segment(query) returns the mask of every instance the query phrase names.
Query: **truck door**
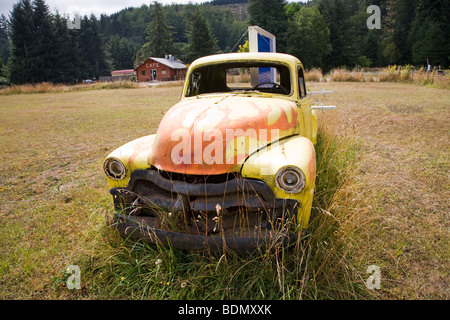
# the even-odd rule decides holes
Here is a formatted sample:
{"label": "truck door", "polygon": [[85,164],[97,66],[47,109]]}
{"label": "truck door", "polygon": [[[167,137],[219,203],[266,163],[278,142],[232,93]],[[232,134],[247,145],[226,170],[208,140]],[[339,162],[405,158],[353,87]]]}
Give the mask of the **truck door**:
{"label": "truck door", "polygon": [[298,69],[298,76],[299,96],[300,100],[299,101],[299,106],[302,111],[304,123],[304,130],[303,135],[312,141],[314,139],[313,134],[312,118],[311,101],[307,97],[306,87],[305,83],[303,67],[299,66]]}

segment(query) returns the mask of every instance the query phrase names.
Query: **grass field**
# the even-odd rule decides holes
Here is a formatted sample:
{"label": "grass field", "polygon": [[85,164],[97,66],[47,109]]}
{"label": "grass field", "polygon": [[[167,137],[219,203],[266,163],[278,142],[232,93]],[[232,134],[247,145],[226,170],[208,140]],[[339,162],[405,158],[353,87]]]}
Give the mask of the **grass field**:
{"label": "grass field", "polygon": [[[318,187],[310,229],[311,237],[292,252],[244,257],[228,254],[224,256],[148,247],[144,244],[123,241],[104,221],[113,210],[102,167],[103,158],[115,148],[135,138],[155,132],[164,113],[179,99],[182,87],[140,88],[31,94],[0,95],[0,147],[2,158],[0,165],[0,299],[294,299],[449,299],[449,183],[448,176],[449,160],[450,90],[398,83],[320,83],[321,87],[335,93],[318,97],[323,103],[337,105],[339,109],[321,114],[321,132],[318,150]],[[68,290],[65,285],[68,275],[65,270],[71,264],[81,268],[81,290]],[[379,266],[381,273],[381,290],[368,290],[365,285],[369,265]]]}

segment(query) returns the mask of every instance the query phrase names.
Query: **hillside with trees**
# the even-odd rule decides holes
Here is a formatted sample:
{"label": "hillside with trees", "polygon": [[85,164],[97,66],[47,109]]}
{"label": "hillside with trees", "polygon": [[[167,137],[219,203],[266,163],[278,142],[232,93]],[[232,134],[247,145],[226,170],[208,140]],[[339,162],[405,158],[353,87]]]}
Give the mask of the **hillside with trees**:
{"label": "hillside with trees", "polygon": [[[80,29],[67,29],[67,15],[58,13],[52,14],[44,0],[20,0],[12,7],[10,17],[0,16],[0,81],[16,84],[41,82],[76,83],[84,79],[97,79],[115,69],[132,69],[147,56],[162,57],[169,53],[188,64],[201,55],[234,51],[246,41],[245,34],[249,25],[258,25],[277,36],[277,51],[295,55],[303,61],[306,68],[320,68],[325,71],[338,67],[379,67],[393,64],[430,65],[446,68],[450,66],[450,1],[441,0],[314,0],[307,3],[289,2],[285,0],[214,0],[208,3],[183,5],[179,4],[163,5],[155,1],[137,8],[129,7],[110,15],[82,17]],[[368,5],[378,5],[381,9],[381,29],[368,29],[366,22],[371,13],[367,13]]]}

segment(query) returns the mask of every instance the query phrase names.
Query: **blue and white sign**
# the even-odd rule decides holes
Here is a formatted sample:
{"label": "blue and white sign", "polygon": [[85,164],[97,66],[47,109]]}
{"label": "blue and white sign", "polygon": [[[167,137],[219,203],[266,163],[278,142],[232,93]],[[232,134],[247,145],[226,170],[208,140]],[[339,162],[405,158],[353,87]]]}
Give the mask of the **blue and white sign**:
{"label": "blue and white sign", "polygon": [[[261,28],[257,26],[249,26],[249,52],[276,52],[276,37],[272,34]],[[252,80],[252,85],[254,86],[260,83],[269,82],[276,82],[276,68],[265,68],[258,68],[257,73],[253,72],[251,76]]]}

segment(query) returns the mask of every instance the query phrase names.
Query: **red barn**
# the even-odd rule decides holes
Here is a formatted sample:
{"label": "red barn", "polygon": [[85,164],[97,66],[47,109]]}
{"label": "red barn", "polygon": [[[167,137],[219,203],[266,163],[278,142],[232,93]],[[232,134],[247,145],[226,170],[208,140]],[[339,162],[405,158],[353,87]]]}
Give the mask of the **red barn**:
{"label": "red barn", "polygon": [[183,64],[172,56],[169,55],[164,58],[149,57],[146,61],[135,68],[138,83],[139,82],[145,82],[159,80],[157,81],[179,80],[183,80],[186,74],[187,66]]}

